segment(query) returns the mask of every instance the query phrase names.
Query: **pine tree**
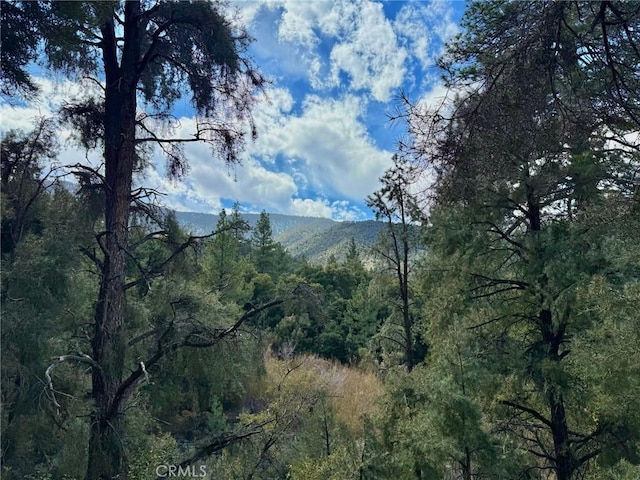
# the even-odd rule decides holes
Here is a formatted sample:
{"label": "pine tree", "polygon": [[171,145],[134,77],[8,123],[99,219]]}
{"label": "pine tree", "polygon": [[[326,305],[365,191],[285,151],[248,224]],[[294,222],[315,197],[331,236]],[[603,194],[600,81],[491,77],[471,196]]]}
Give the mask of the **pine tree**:
{"label": "pine tree", "polygon": [[275,278],[281,274],[286,267],[284,260],[286,253],[281,245],[273,239],[272,229],[269,214],[263,210],[253,231],[251,238],[253,261],[259,273],[266,273]]}
{"label": "pine tree", "polygon": [[[623,90],[637,82],[636,32],[640,12],[621,2],[478,2],[470,6],[465,21],[467,32],[453,43],[441,63],[448,69],[451,86],[465,91],[450,104],[448,114],[432,115],[412,108],[409,125],[416,136],[413,153],[431,164],[437,177],[435,205],[431,215],[430,254],[440,259],[440,267],[465,280],[460,287],[466,299],[442,317],[476,333],[464,350],[476,341],[484,377],[498,377],[485,400],[498,399],[499,407],[488,412],[498,428],[529,454],[528,468],[550,468],[558,480],[570,480],[582,475],[592,460],[615,448],[634,459],[638,438],[634,433],[635,416],[606,413],[595,406],[604,376],[587,378],[576,370],[575,340],[595,335],[599,323],[579,299],[586,286],[607,275],[620,260],[620,226],[638,221],[633,205],[637,190],[638,146],[627,138],[636,127],[637,101]],[[447,329],[432,341],[445,343]],[[633,384],[621,399],[637,390]],[[579,362],[594,363],[586,355]],[[620,40],[615,53],[610,47]],[[418,133],[430,131],[429,139]]]}
{"label": "pine tree", "polygon": [[385,174],[381,180],[383,187],[368,198],[366,203],[374,211],[377,220],[383,220],[387,225],[386,230],[381,234],[379,242],[375,249],[388,267],[395,279],[399,304],[399,310],[403,332],[404,352],[404,363],[410,371],[416,363],[413,326],[415,322],[410,284],[410,274],[415,260],[415,256],[418,246],[413,222],[419,221],[421,216],[417,201],[410,191],[411,186],[416,180],[416,168],[405,158],[395,154],[393,158],[394,164]]}
{"label": "pine tree", "polygon": [[[245,33],[236,31],[217,4],[198,2],[158,2],[150,5],[139,1],[122,2],[37,2],[39,17],[35,19],[31,2],[13,3],[10,17],[3,2],[2,35],[10,30],[9,21],[16,16],[31,20],[45,40],[43,50],[35,49],[31,43],[22,49],[15,42],[10,53],[19,54],[16,75],[3,77],[3,92],[9,82],[21,81],[28,89],[29,78],[19,78],[20,68],[36,58],[46,58],[47,68],[75,79],[90,77],[103,86],[100,95],[77,104],[68,103],[64,115],[74,128],[83,145],[90,147],[101,146],[104,154],[104,213],[105,227],[96,240],[104,257],[93,257],[101,273],[100,288],[96,303],[92,336],[92,397],[96,405],[90,421],[89,458],[86,480],[127,476],[122,442],[126,401],[143,377],[141,366],[132,374],[125,377],[127,334],[125,315],[127,301],[126,291],[140,282],[127,280],[127,268],[132,200],[144,209],[145,188],[132,193],[133,172],[143,167],[141,145],[151,142],[159,146],[167,155],[170,174],[178,177],[187,166],[178,144],[183,141],[207,142],[226,162],[236,162],[245,134],[242,121],[251,124],[250,113],[256,89],[264,82],[244,55],[250,38]],[[162,138],[152,124],[160,119],[170,119],[170,106],[188,94],[200,118],[195,136],[188,138]],[[7,58],[3,50],[3,73]],[[142,108],[148,113],[139,115]]]}

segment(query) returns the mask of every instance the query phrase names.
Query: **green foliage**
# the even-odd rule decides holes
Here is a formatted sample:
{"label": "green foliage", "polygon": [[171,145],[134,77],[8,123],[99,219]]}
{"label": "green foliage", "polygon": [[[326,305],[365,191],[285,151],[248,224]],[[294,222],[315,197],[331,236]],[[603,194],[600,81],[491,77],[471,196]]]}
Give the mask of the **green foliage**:
{"label": "green foliage", "polygon": [[[155,366],[168,350],[191,345],[190,333],[177,331],[177,344],[167,344],[161,334],[140,358],[126,355],[130,342],[151,337],[155,332],[139,332],[146,319],[144,302],[127,307],[127,301],[134,286],[142,298],[152,289],[153,280],[163,275],[184,274],[189,268],[186,249],[198,243],[194,237],[183,239],[171,217],[159,222],[144,200],[151,195],[144,187],[131,192],[133,174],[145,168],[144,155],[151,150],[143,145],[150,142],[160,146],[168,157],[168,173],[176,178],[187,170],[178,140],[159,138],[175,126],[169,108],[186,95],[202,120],[196,128],[195,140],[208,143],[216,154],[229,163],[236,162],[245,137],[244,121],[255,134],[251,117],[254,95],[265,82],[245,55],[250,38],[227,19],[221,5],[205,2],[57,2],[2,2],[2,67],[3,93],[16,86],[32,92],[35,88],[25,70],[30,61],[45,63],[46,71],[104,84],[104,88],[80,100],[67,99],[61,118],[72,126],[78,143],[87,148],[103,147],[104,172],[80,165],[78,176],[87,188],[82,176],[95,177],[105,201],[97,194],[92,206],[102,208],[103,219],[91,211],[94,221],[105,221],[92,242],[83,243],[80,248],[101,274],[96,295],[93,328],[86,328],[91,350],[59,357],[59,362],[75,361],[91,367],[91,394],[94,402],[90,425],[87,480],[126,475],[126,457],[122,440],[127,398],[135,391],[146,368]],[[38,179],[37,153],[32,146],[41,143],[50,151],[51,138],[44,136],[29,145],[11,137],[2,153],[2,187],[7,187],[16,176],[29,177],[29,182],[18,181],[19,189],[13,188],[12,206],[3,204],[2,212],[11,214],[11,222],[2,224],[3,252],[13,250],[27,228],[32,228],[26,214],[39,193],[45,179]],[[132,204],[154,224],[162,228],[158,232],[144,231],[132,216]],[[207,325],[204,329],[210,343],[236,331],[233,326],[219,331]],[[199,310],[193,305],[180,320],[197,330]],[[174,326],[162,326],[164,334],[175,333]],[[52,260],[42,251],[34,251],[39,259]],[[127,372],[126,360],[133,361],[133,372]],[[46,387],[53,393],[48,369]],[[25,27],[13,31],[19,22]],[[62,290],[51,293],[60,298]],[[21,189],[24,184],[37,189]],[[31,199],[24,203],[24,193]]]}
{"label": "green foliage", "polygon": [[[269,416],[260,400],[260,379],[264,376],[262,334],[255,325],[276,326],[286,314],[313,319],[315,329],[326,315],[311,289],[295,292],[306,279],[285,275],[294,270],[292,260],[273,238],[267,214],[256,228],[251,253],[236,209],[231,220],[223,218],[218,232],[208,242],[180,230],[174,215],[165,215],[145,202],[149,193],[144,188],[129,192],[132,175],[143,170],[148,149],[140,145],[158,138],[150,123],[165,120],[166,133],[174,126],[167,111],[186,94],[208,123],[198,125],[197,140],[205,141],[228,162],[235,162],[246,132],[239,123],[249,118],[255,92],[264,81],[244,56],[249,38],[225,18],[219,5],[199,2],[159,2],[154,6],[137,2],[20,2],[3,5],[3,80],[33,90],[23,68],[29,61],[42,59],[48,69],[73,77],[106,77],[104,98],[93,97],[80,104],[67,103],[63,116],[85,148],[104,147],[105,172],[80,167],[76,173],[82,188],[78,198],[63,191],[48,193],[39,161],[50,161],[55,156],[55,134],[44,121],[36,132],[25,136],[12,131],[3,143],[2,158],[2,279],[3,339],[2,377],[3,477],[20,478],[109,477],[128,474],[134,478],[149,478],[149,468],[161,459],[177,461],[211,454],[249,436],[277,434],[276,440],[288,440],[292,424],[242,424],[240,411]],[[296,416],[289,415],[288,404],[299,401],[294,390],[283,403],[275,392],[268,400],[288,419],[314,418],[304,407],[322,397],[322,388],[310,384]],[[358,282],[339,270],[325,278],[335,313],[343,312],[341,295],[349,295]],[[185,172],[180,147],[163,143],[171,176]],[[17,42],[25,32],[6,31],[19,18],[31,35],[21,47]],[[273,472],[263,462],[261,450],[253,451],[255,465],[266,478]],[[327,332],[325,351],[334,352],[342,331]],[[337,431],[328,402],[322,418]],[[4,69],[9,54],[15,57],[15,70]],[[307,444],[314,449],[317,440],[310,429]],[[285,444],[282,459],[295,457]],[[142,106],[150,115],[136,116]],[[266,308],[283,303],[281,311]],[[136,92],[145,100],[140,106]],[[331,355],[349,356],[345,351]]]}
{"label": "green foliage", "polygon": [[256,225],[253,230],[251,238],[252,250],[252,260],[256,267],[259,273],[264,273],[268,274],[275,279],[287,271],[287,267],[291,263],[290,258],[287,262],[288,255],[282,245],[274,240],[269,215],[263,210]]}
{"label": "green foliage", "polygon": [[28,71],[27,66],[31,60],[36,54],[40,39],[38,34],[43,15],[40,4],[33,2],[12,2],[3,0],[0,5],[1,25],[1,43],[3,47],[0,52],[0,59],[1,63],[0,74],[1,85],[0,90],[2,95],[10,98],[23,96],[27,98],[37,93],[37,87]]}
{"label": "green foliage", "polygon": [[281,277],[279,287],[281,291],[299,290],[300,294],[291,302],[286,303],[279,322],[274,325],[275,341],[275,350],[283,346],[293,346],[297,352],[315,353],[325,358],[335,359],[345,363],[351,363],[359,360],[360,350],[366,348],[379,323],[377,312],[381,307],[366,295],[369,275],[361,264],[355,265],[355,261],[351,260],[352,264],[333,262],[324,267],[302,264],[295,275]]}
{"label": "green foliage", "polygon": [[37,211],[41,207],[43,190],[52,183],[48,178],[51,172],[43,173],[44,164],[56,156],[58,147],[54,126],[52,120],[41,118],[36,121],[32,132],[10,131],[3,136],[1,144],[1,200],[2,204],[1,245],[2,253],[8,253],[12,251],[23,237],[30,233],[38,233],[41,227],[39,220],[41,213]]}
{"label": "green foliage", "polygon": [[[353,363],[367,346],[385,303],[369,288],[370,274],[363,266],[353,245],[348,260],[323,267],[301,266],[297,274],[258,273],[251,256],[240,254],[241,244],[224,218],[215,235],[200,244],[181,230],[171,214],[155,223],[137,217],[132,220],[127,275],[126,363],[140,367],[144,361],[138,388],[127,404],[125,435],[129,478],[150,478],[158,464],[183,461],[219,439],[232,439],[222,455],[209,463],[213,470],[232,477],[254,472],[254,478],[271,478],[275,475],[325,475],[342,478],[358,469],[363,451],[361,417],[370,411],[380,388],[375,377],[314,360],[299,381],[291,384],[284,360],[277,375],[264,369],[264,342],[296,343],[297,351],[309,351]],[[40,228],[23,236],[11,253],[3,256],[3,368],[3,477],[82,478],[88,458],[83,454],[89,433],[86,418],[92,407],[84,395],[91,385],[82,356],[91,351],[89,337],[94,297],[99,285],[98,264],[100,256],[90,230],[102,222],[83,207],[84,197],[75,197],[63,190],[40,192],[33,215]],[[215,341],[216,335],[229,329],[244,315],[277,298],[285,300],[281,306],[264,310],[248,320],[234,334]],[[50,391],[44,377],[52,357],[67,354],[67,360],[53,361]],[[286,361],[297,370],[297,356]],[[286,269],[296,267],[288,256]],[[165,350],[158,360],[153,354]]]}
{"label": "green foliage", "polygon": [[127,418],[127,437],[128,451],[131,458],[128,474],[131,480],[145,480],[156,477],[156,466],[170,464],[176,460],[173,454],[177,445],[176,441],[169,433],[157,433],[157,422],[150,414],[147,409],[148,400],[145,395],[141,395],[136,399],[137,407]]}
{"label": "green foliage", "polygon": [[232,446],[209,464],[211,475],[217,478],[254,478],[258,479],[289,478],[358,478],[363,444],[364,419],[374,411],[376,399],[381,388],[379,381],[374,375],[311,356],[303,355],[281,360],[271,357],[266,357],[266,375],[263,380],[258,399],[267,407],[256,413],[245,413],[240,416],[240,423],[248,426],[262,425],[261,429],[253,435]]}
{"label": "green foliage", "polygon": [[[305,217],[276,214],[269,214],[273,238],[284,246],[287,252],[298,260],[304,259],[315,265],[325,265],[328,258],[332,255],[340,262],[344,261],[350,248],[352,238],[364,266],[368,268],[372,266],[374,258],[370,248],[377,242],[379,232],[387,227],[381,222],[372,220],[362,221],[336,221],[325,218]],[[191,230],[196,233],[205,234],[210,232],[218,219],[218,215],[190,212],[176,212],[179,221],[187,230]],[[248,244],[250,237],[244,229],[238,236],[242,242],[241,254],[246,255],[250,248]],[[241,218],[246,221],[249,226],[255,227],[261,214],[242,213]],[[234,218],[233,210],[230,217]]]}
{"label": "green foliage", "polygon": [[31,213],[32,221],[40,225],[36,231],[25,232],[10,253],[5,253],[2,258],[2,357],[1,362],[3,478],[21,478],[39,471],[43,476],[48,472],[58,478],[81,476],[86,463],[82,441],[87,436],[87,425],[82,417],[87,413],[86,406],[72,394],[87,388],[87,378],[62,364],[50,372],[56,393],[47,388],[45,371],[62,346],[76,352],[88,352],[85,328],[85,315],[90,315],[92,298],[97,288],[97,277],[90,271],[91,265],[80,257],[76,246],[88,241],[84,226],[83,206],[64,190],[41,191],[33,203],[38,205]]}
{"label": "green foliage", "polygon": [[246,224],[239,218],[228,217],[224,209],[220,214],[216,229],[216,234],[207,243],[202,262],[203,274],[202,278],[211,289],[218,292],[222,299],[229,300],[239,304],[244,304],[250,301],[254,295],[253,278],[257,274],[247,258],[240,255],[243,248],[243,228]]}
{"label": "green foliage", "polygon": [[[2,478],[79,478],[85,476],[90,412],[99,410],[87,397],[106,368],[122,369],[117,399],[126,408],[121,432],[131,479],[153,478],[158,463],[206,460],[210,477],[269,479],[429,478],[524,479],[552,475],[559,480],[637,478],[640,461],[640,353],[637,180],[638,148],[633,136],[638,127],[637,77],[638,11],[627,2],[490,2],[471,3],[465,21],[467,32],[451,45],[441,63],[459,94],[449,115],[429,116],[410,106],[408,128],[417,141],[400,155],[369,203],[387,223],[371,222],[362,230],[346,222],[334,227],[319,219],[296,226],[290,246],[305,240],[323,263],[296,262],[274,238],[276,227],[263,211],[251,233],[235,205],[231,214],[221,212],[215,232],[207,239],[183,232],[175,214],[162,215],[135,193],[136,212],[116,253],[123,253],[123,333],[109,355],[121,355],[122,363],[95,366],[95,300],[108,279],[99,274],[107,258],[104,209],[109,199],[98,172],[78,172],[83,189],[77,197],[49,186],[43,164],[56,156],[55,131],[43,120],[32,133],[8,132],[2,144]],[[242,57],[248,40],[243,32],[234,33],[216,4],[163,2],[143,12],[137,84],[150,110],[163,113],[189,89],[197,109],[221,122],[248,116],[252,91],[263,82]],[[2,2],[3,84],[34,90],[23,68],[38,50],[32,35],[20,45],[24,33],[45,32],[44,54],[51,67],[74,75],[101,71],[103,59],[91,34],[103,35],[134,2]],[[86,146],[99,145],[106,130],[104,101],[93,99],[66,111]],[[427,159],[434,168],[436,186],[428,223],[417,214],[424,197],[411,195],[417,159]],[[227,132],[206,139],[232,162],[244,135],[231,121]],[[370,271],[362,237],[372,238],[384,226],[387,236],[377,249],[385,260]],[[182,172],[180,149],[167,149],[173,174]],[[322,230],[311,241],[305,229],[311,224]],[[25,19],[24,32],[5,28]],[[419,258],[409,252],[426,248],[429,253]]]}
{"label": "green foliage", "polygon": [[[589,4],[582,2],[490,2],[472,2],[465,16],[465,35],[456,38],[441,61],[449,85],[461,93],[450,103],[446,116],[410,106],[407,116],[415,142],[404,153],[430,162],[436,177],[427,244],[430,253],[419,269],[425,320],[421,325],[431,348],[424,377],[430,388],[418,391],[417,403],[430,405],[424,409],[407,402],[407,418],[417,419],[415,428],[426,424],[435,436],[428,445],[445,445],[430,465],[442,473],[464,477],[509,478],[546,467],[559,480],[570,480],[621,462],[637,463],[637,419],[630,409],[638,390],[624,357],[638,340],[631,334],[615,335],[616,352],[609,350],[606,318],[610,312],[625,333],[636,329],[635,320],[624,314],[626,301],[635,302],[637,242],[624,237],[629,225],[638,225],[635,198],[638,144],[624,139],[637,129],[637,101],[624,88],[637,83],[637,49],[633,48],[639,13],[622,3]],[[396,474],[404,468],[408,477],[419,458],[429,458],[429,452],[410,453],[428,433],[421,433],[381,463]],[[412,399],[420,380],[411,378],[395,397]],[[619,301],[615,306],[597,298],[597,286]],[[503,461],[495,453],[503,451],[517,462]],[[605,407],[609,393],[617,408]],[[608,314],[595,305],[601,302],[608,304]],[[611,48],[624,37],[628,43]],[[607,22],[615,16],[616,28]],[[438,462],[449,455],[449,464]],[[420,416],[427,409],[431,416]]]}

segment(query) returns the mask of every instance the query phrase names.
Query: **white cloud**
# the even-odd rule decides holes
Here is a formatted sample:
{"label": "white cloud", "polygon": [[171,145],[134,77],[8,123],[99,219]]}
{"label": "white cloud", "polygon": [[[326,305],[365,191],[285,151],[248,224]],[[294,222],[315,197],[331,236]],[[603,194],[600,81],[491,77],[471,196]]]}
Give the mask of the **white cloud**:
{"label": "white cloud", "polygon": [[291,93],[285,88],[274,88],[267,89],[264,102],[260,103],[254,111],[254,118],[259,137],[257,142],[250,142],[247,146],[247,151],[249,155],[253,155],[260,156],[262,161],[267,161],[271,162],[274,160],[273,156],[278,152],[281,146],[281,142],[278,135],[271,135],[270,132],[278,132],[287,128],[291,111],[294,105],[294,101]]}
{"label": "white cloud", "polygon": [[[405,65],[407,50],[399,45],[391,22],[385,17],[381,3],[361,0],[350,0],[311,2],[295,0],[265,1],[266,12],[256,11],[255,6],[247,7],[246,18],[251,20],[255,29],[261,33],[256,49],[268,58],[272,56],[266,47],[272,40],[265,30],[275,11],[277,26],[277,40],[282,48],[295,52],[295,58],[286,57],[279,67],[297,74],[301,74],[301,68],[312,87],[318,90],[334,87],[345,87],[369,92],[374,99],[384,102],[390,99],[394,91],[402,84],[406,72]],[[349,80],[343,84],[345,76]],[[264,40],[265,46],[259,43]]]}
{"label": "white cloud", "polygon": [[456,34],[460,32],[460,28],[457,21],[454,20],[455,14],[452,1],[447,0],[431,0],[430,7],[425,13],[425,17],[429,23],[433,26],[434,31],[440,41],[444,44],[453,38]]}
{"label": "white cloud", "polygon": [[40,117],[47,117],[51,115],[51,111],[35,108],[15,108],[5,103],[0,104],[0,131],[5,132],[11,130],[21,130],[28,131],[33,129],[34,123],[35,120]]}
{"label": "white cloud", "polygon": [[283,41],[297,43],[308,49],[313,49],[320,41],[315,31],[320,27],[320,20],[327,17],[330,13],[332,9],[332,2],[321,1],[317,2],[313,2],[294,0],[282,1],[283,12],[278,31],[279,38]]}
{"label": "white cloud", "polygon": [[270,158],[280,155],[292,162],[302,165],[306,181],[316,191],[331,196],[336,195],[360,202],[370,193],[377,188],[378,179],[390,164],[391,152],[378,149],[374,144],[361,120],[365,105],[363,101],[354,96],[346,96],[341,99],[324,99],[313,95],[307,97],[303,103],[302,112],[299,116],[288,115],[284,123],[259,125],[260,137],[250,150],[254,156],[265,155]]}
{"label": "white cloud", "polygon": [[444,52],[446,44],[460,29],[454,20],[455,14],[455,2],[438,0],[433,0],[429,2],[406,2],[397,14],[393,22],[393,27],[398,37],[399,43],[409,51],[409,71],[413,73],[409,79],[420,90],[427,89],[434,83],[439,81],[435,68],[437,60]]}
{"label": "white cloud", "polygon": [[[299,215],[318,216],[347,220],[364,218],[368,214],[355,206],[362,203],[366,196],[378,188],[378,179],[390,164],[391,152],[378,149],[369,136],[361,118],[367,104],[356,96],[346,96],[339,100],[308,96],[304,101],[298,114],[294,112],[292,95],[286,89],[274,88],[266,92],[270,102],[261,103],[254,114],[260,137],[254,142],[250,142],[241,164],[230,168],[221,161],[213,158],[207,146],[202,144],[187,144],[184,151],[190,166],[189,174],[177,184],[164,178],[164,160],[158,152],[154,155],[153,166],[146,175],[143,183],[168,194],[162,201],[171,208],[215,212],[221,209],[224,201],[238,201],[247,208]],[[194,127],[194,119],[182,118],[174,134],[187,137]]]}
{"label": "white cloud", "polygon": [[396,17],[393,23],[394,29],[399,34],[401,43],[407,46],[411,53],[419,62],[423,69],[432,66],[435,59],[430,50],[433,42],[431,29],[427,28],[425,24],[425,15],[429,7],[421,3],[408,3],[401,8]]}
{"label": "white cloud", "polygon": [[350,87],[357,90],[364,89],[369,90],[374,99],[383,102],[388,101],[396,88],[400,87],[406,74],[405,61],[407,57],[407,51],[398,44],[396,35],[389,20],[385,18],[381,3],[371,2],[347,2],[335,3],[333,18],[323,20],[328,32],[337,27],[339,40],[330,53],[331,65],[331,82],[339,85],[340,72],[344,72],[350,77]]}
{"label": "white cloud", "polygon": [[[230,170],[222,161],[214,159],[206,145],[188,144],[184,150],[192,170],[181,182],[171,182],[164,177],[164,159],[156,153],[143,183],[167,193],[162,202],[176,209],[217,212],[229,201],[239,200],[245,207],[285,213],[316,215],[346,220],[367,217],[363,199],[379,187],[378,179],[390,165],[392,153],[377,146],[369,131],[380,131],[380,125],[366,124],[366,114],[385,107],[372,101],[388,102],[400,86],[405,88],[410,74],[425,82],[424,69],[432,63],[441,39],[448,38],[458,29],[452,21],[452,6],[447,2],[409,2],[403,5],[394,20],[386,18],[382,3],[362,0],[341,0],[316,2],[295,0],[261,0],[248,2],[231,2],[231,8],[238,8],[237,22],[249,24],[249,31],[258,39],[251,48],[263,71],[275,81],[266,91],[268,100],[259,104],[254,113],[259,135],[258,141],[248,143],[242,164]],[[31,127],[30,117],[56,111],[63,96],[55,91],[54,82],[43,81],[46,93],[41,104],[29,109],[12,109],[0,104],[0,125]],[[193,133],[193,119],[181,119],[175,135],[188,136]],[[436,89],[423,97],[430,104],[445,93]],[[76,87],[64,81],[59,91],[66,97]],[[65,155],[76,162],[84,153],[69,149]],[[340,92],[338,98],[323,98],[327,93]]]}
{"label": "white cloud", "polygon": [[[413,74],[408,68],[415,60],[423,71],[419,75],[421,86],[431,80],[425,78],[424,71],[434,66],[435,60],[442,52],[444,44],[460,30],[454,19],[456,9],[451,1],[437,0],[426,2],[405,2],[393,20],[386,18],[382,3],[368,0],[342,0],[314,2],[295,0],[264,0],[260,3],[246,2],[238,4],[245,13],[244,17],[260,34],[255,48],[268,58],[274,57],[273,51],[279,47],[293,54],[281,56],[279,66],[283,71],[306,77],[312,87],[319,91],[329,88],[341,87],[368,92],[376,101],[387,102],[398,88]],[[263,5],[262,10],[255,5]]]}
{"label": "white cloud", "polygon": [[294,215],[331,218],[335,220],[344,221],[352,221],[361,220],[367,216],[361,209],[356,206],[351,205],[349,201],[339,201],[329,202],[326,198],[314,199],[301,199],[295,198],[291,204],[291,208],[287,213]]}
{"label": "white cloud", "polygon": [[[78,82],[72,82],[68,80],[57,81],[35,76],[34,81],[38,86],[40,94],[27,105],[21,104],[12,105],[5,101],[0,102],[0,131],[4,133],[13,129],[28,132],[32,131],[38,119],[43,118],[55,118],[65,102],[78,101],[82,98],[92,94],[99,94],[96,84],[90,81]],[[59,148],[58,155],[52,166],[56,169],[56,175],[63,175],[68,172],[67,166],[80,164],[99,169],[102,163],[102,153],[94,150],[88,151],[78,146],[77,140],[73,138],[72,131],[68,126],[60,125],[56,131]],[[73,177],[67,177],[66,180],[73,181]]]}
{"label": "white cloud", "polygon": [[432,86],[428,91],[421,95],[416,103],[416,105],[420,111],[424,112],[438,110],[444,106],[449,104],[456,94],[441,83],[439,83]]}
{"label": "white cloud", "polygon": [[344,201],[336,201],[332,203],[333,214],[332,218],[336,220],[349,221],[353,221],[365,219],[370,212],[365,212],[357,206],[352,205],[348,202]]}
{"label": "white cloud", "polygon": [[[353,219],[366,217],[366,213],[354,207],[378,187],[378,179],[390,163],[391,153],[375,147],[361,120],[365,104],[354,95],[338,100],[309,96],[304,101],[300,115],[292,113],[293,100],[288,90],[273,88],[266,93],[271,102],[261,104],[254,114],[260,136],[249,144],[242,164],[229,169],[222,161],[214,159],[205,144],[189,144],[185,146],[185,153],[191,169],[179,185],[163,178],[164,161],[158,153],[154,158],[152,173],[147,175],[145,183],[168,193],[165,203],[172,208],[214,212],[221,208],[223,199],[240,202],[249,208],[300,215],[320,216],[338,219]],[[186,136],[193,128],[194,120],[182,118],[175,134]],[[328,198],[343,198],[345,203],[333,202]],[[302,192],[313,192],[310,196]]]}
{"label": "white cloud", "polygon": [[97,94],[98,87],[91,81],[77,82],[72,82],[68,80],[54,81],[40,77],[35,77],[34,81],[39,88],[40,94],[27,105],[20,104],[12,105],[4,100],[0,101],[0,129],[4,131],[12,129],[21,129],[27,131],[33,128],[34,120],[41,117],[54,117],[66,101],[72,101],[93,94]]}
{"label": "white cloud", "polygon": [[290,213],[294,215],[316,217],[333,218],[333,210],[329,203],[326,199],[307,199],[296,198],[292,200],[291,205]]}
{"label": "white cloud", "polygon": [[[244,158],[241,165],[235,166],[226,165],[222,160],[214,158],[207,145],[196,143],[185,145],[184,153],[189,165],[189,171],[178,183],[166,179],[164,165],[165,161],[159,151],[154,154],[152,169],[145,179],[145,183],[169,194],[167,198],[179,198],[182,204],[194,206],[190,210],[217,212],[222,208],[222,199],[237,200],[244,204],[256,205],[271,211],[278,210],[281,205],[285,205],[298,190],[291,175],[271,171],[252,158]],[[188,130],[193,123],[192,119],[181,119],[181,129]],[[165,200],[164,203],[173,208],[178,208]]]}

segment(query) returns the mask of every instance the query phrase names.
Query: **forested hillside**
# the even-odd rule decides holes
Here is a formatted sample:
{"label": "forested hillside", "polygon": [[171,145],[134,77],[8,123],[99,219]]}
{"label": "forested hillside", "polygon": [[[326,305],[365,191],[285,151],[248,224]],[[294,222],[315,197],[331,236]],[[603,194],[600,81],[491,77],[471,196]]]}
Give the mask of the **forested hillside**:
{"label": "forested hillside", "polygon": [[[270,221],[274,238],[284,234],[288,231],[300,231],[302,236],[312,232],[319,233],[333,226],[336,222],[330,219],[314,217],[303,217],[270,213]],[[207,214],[191,212],[183,212],[177,211],[176,217],[186,230],[199,234],[209,233],[214,229],[218,219],[218,215]],[[243,213],[242,217],[252,229],[257,224],[260,218],[260,214]]]}
{"label": "forested hillside", "polygon": [[[640,143],[640,5],[634,1],[492,1],[469,3],[461,30],[438,59],[438,71],[449,93],[437,106],[403,96],[395,120],[408,128],[378,187],[366,200],[377,221],[355,223],[272,215],[242,216],[237,205],[212,218],[174,213],[156,202],[158,192],[132,183],[144,172],[153,147],[167,154],[167,172],[179,181],[189,162],[176,142],[203,142],[228,165],[238,162],[247,132],[251,132],[256,98],[266,83],[246,51],[250,39],[212,2],[2,2],[2,95],[17,103],[37,101],[31,64],[38,59],[47,72],[75,79],[91,76],[101,88],[85,102],[71,97],[57,118],[36,118],[32,128],[3,131],[1,147],[1,475],[3,479],[153,479],[169,477],[258,480],[287,479],[634,480],[640,478]],[[105,160],[98,169],[81,163],[62,169],[60,132],[64,129],[75,132],[77,143]],[[187,96],[202,122],[192,137],[171,137],[171,107]],[[71,174],[81,187],[74,194],[60,184]]]}
{"label": "forested hillside", "polygon": [[[304,217],[276,214],[270,214],[270,220],[274,239],[283,245],[292,256],[299,258],[304,257],[311,263],[324,264],[332,256],[343,261],[352,238],[358,248],[366,263],[370,264],[375,256],[372,251],[380,233],[385,227],[384,223],[372,221],[346,222],[339,222],[324,218]],[[185,230],[201,235],[209,233],[214,229],[219,217],[215,215],[191,212],[176,212],[176,218]],[[242,213],[242,217],[251,227],[255,226],[259,219],[259,214],[252,214]]]}

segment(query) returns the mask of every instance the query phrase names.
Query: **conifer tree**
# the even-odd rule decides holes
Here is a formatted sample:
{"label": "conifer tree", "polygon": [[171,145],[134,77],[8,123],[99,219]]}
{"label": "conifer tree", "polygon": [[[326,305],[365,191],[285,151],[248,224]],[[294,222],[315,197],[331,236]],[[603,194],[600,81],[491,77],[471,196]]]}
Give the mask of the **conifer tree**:
{"label": "conifer tree", "polygon": [[[9,21],[16,17],[31,20],[44,40],[42,50],[29,43],[23,49],[17,41],[10,52],[2,50],[3,73],[10,54],[20,55],[12,76],[3,76],[3,92],[9,83],[19,81],[30,90],[29,77],[20,76],[29,60],[46,59],[45,67],[74,79],[90,77],[100,86],[100,94],[85,101],[67,104],[64,114],[86,147],[102,146],[104,158],[104,174],[100,173],[105,195],[104,209],[105,229],[95,237],[102,257],[92,256],[101,272],[101,282],[95,310],[90,364],[92,371],[92,397],[96,405],[90,421],[89,458],[86,480],[127,476],[122,440],[126,400],[144,376],[140,364],[132,375],[126,372],[127,325],[125,319],[126,291],[140,282],[127,280],[127,264],[132,201],[144,208],[145,188],[132,193],[133,172],[143,167],[141,145],[153,143],[164,151],[168,160],[168,171],[176,177],[186,170],[186,164],[179,143],[184,142],[206,142],[225,162],[236,162],[244,140],[246,123],[252,127],[251,112],[255,92],[264,82],[244,54],[250,38],[225,18],[221,4],[206,2],[12,2],[10,16],[3,2],[2,33],[13,32]],[[157,123],[172,127],[171,106],[186,94],[197,112],[194,136],[186,138],[163,137]],[[33,5],[38,5],[36,20]]]}
{"label": "conifer tree", "polygon": [[[476,341],[483,359],[477,364],[487,377],[496,376],[486,395],[497,400],[499,407],[486,412],[499,429],[528,454],[527,468],[549,468],[558,480],[580,479],[595,457],[607,462],[605,452],[618,449],[621,457],[635,461],[638,442],[636,417],[599,409],[597,400],[604,376],[587,378],[576,370],[576,341],[596,335],[600,324],[598,316],[583,307],[581,291],[611,274],[613,265],[620,265],[620,226],[638,221],[635,207],[639,145],[629,136],[637,127],[637,101],[626,89],[637,83],[639,10],[624,2],[494,2],[472,3],[465,17],[466,34],[456,39],[441,62],[448,70],[451,87],[462,93],[438,115],[410,108],[410,128],[416,134],[413,153],[430,163],[437,178],[429,249],[454,276],[463,276],[464,303],[451,306],[444,318],[475,332],[464,349]],[[633,279],[621,273],[620,294]],[[638,386],[630,385],[620,399],[635,395]],[[478,464],[468,467],[466,475],[481,474]],[[446,342],[446,336],[430,339],[437,343]]]}
{"label": "conifer tree", "polygon": [[417,201],[410,191],[410,187],[416,180],[415,176],[418,170],[405,158],[395,154],[393,158],[394,164],[385,174],[381,180],[382,188],[367,198],[367,204],[374,212],[377,219],[385,222],[387,227],[380,237],[380,241],[375,251],[382,257],[395,279],[399,304],[398,308],[401,318],[403,332],[404,352],[404,363],[410,371],[415,364],[414,326],[415,320],[412,305],[412,294],[410,286],[410,276],[415,260],[415,256],[418,246],[413,222],[419,221],[421,216]]}

